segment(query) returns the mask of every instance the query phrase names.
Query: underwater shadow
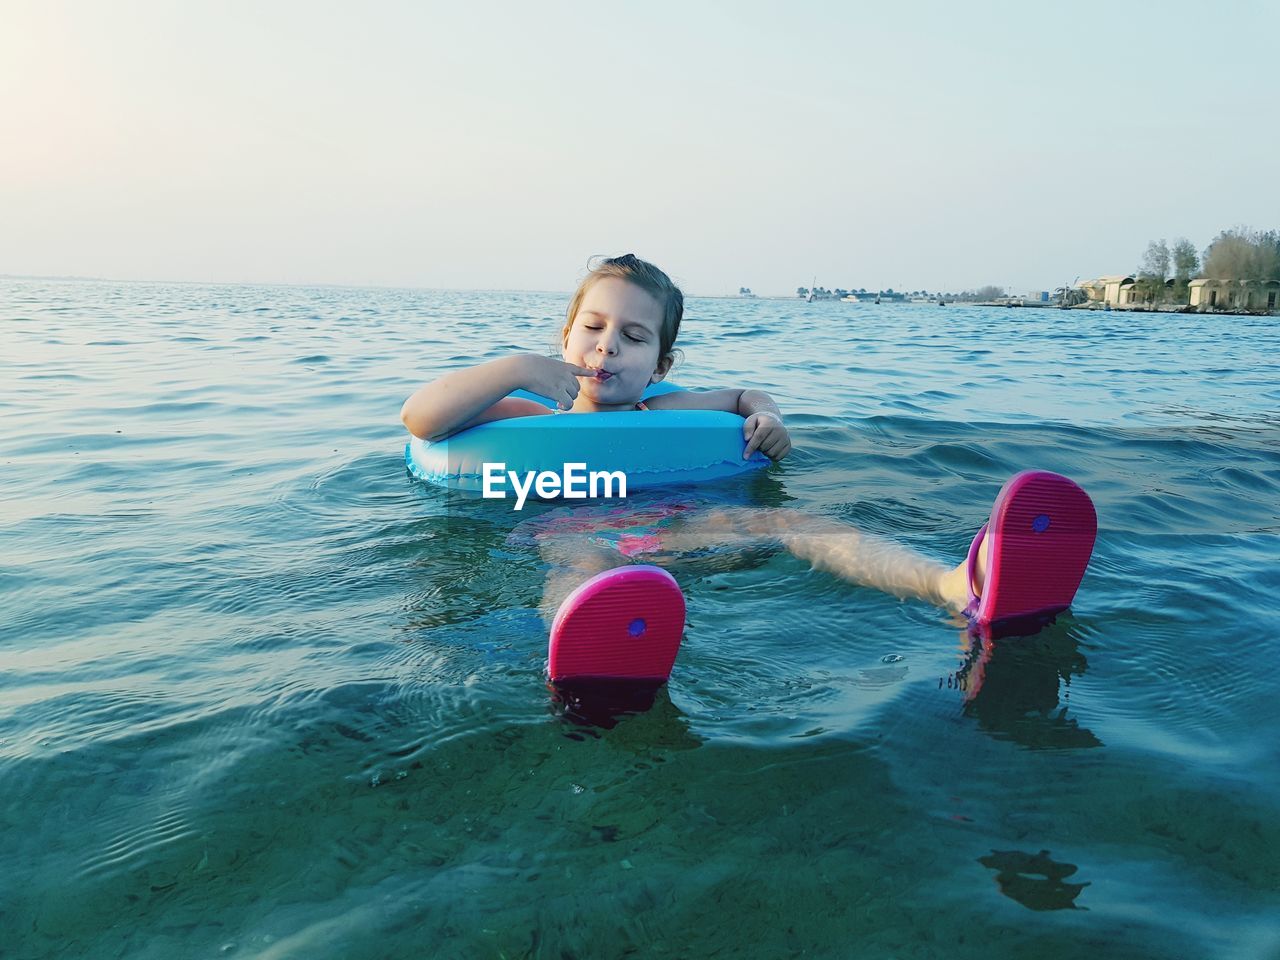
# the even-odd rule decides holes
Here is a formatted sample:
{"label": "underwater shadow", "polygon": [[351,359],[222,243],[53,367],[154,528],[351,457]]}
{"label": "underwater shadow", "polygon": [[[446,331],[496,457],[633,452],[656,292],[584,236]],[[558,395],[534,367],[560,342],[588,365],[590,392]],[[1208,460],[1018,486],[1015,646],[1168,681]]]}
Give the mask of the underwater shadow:
{"label": "underwater shadow", "polygon": [[996,880],[1001,893],[1030,909],[1040,911],[1069,909],[1074,910],[1088,910],[1074,902],[1089,882],[1077,883],[1067,882],[1065,878],[1075,873],[1078,868],[1073,864],[1054,861],[1050,857],[1050,851],[1042,850],[1035,855],[1019,851],[1004,851],[994,850],[988,855],[977,859],[985,867],[997,871]]}
{"label": "underwater shadow", "polygon": [[657,683],[620,680],[591,679],[547,685],[550,695],[549,712],[564,724],[564,736],[573,740],[599,739],[603,731],[612,730],[628,718],[638,718],[629,730],[651,745],[660,745],[668,749],[691,749],[701,746],[704,741],[692,732],[684,715],[671,701],[666,682]]}
{"label": "underwater shadow", "polygon": [[1060,690],[1087,670],[1087,659],[1080,650],[1074,622],[1066,618],[1047,622],[1041,621],[1006,624],[995,629],[970,626],[962,635],[967,646],[964,665],[938,683],[959,690],[964,697],[963,714],[976,720],[980,729],[1000,739],[1010,740],[1032,749],[1075,749],[1101,747],[1103,741],[1068,714]]}

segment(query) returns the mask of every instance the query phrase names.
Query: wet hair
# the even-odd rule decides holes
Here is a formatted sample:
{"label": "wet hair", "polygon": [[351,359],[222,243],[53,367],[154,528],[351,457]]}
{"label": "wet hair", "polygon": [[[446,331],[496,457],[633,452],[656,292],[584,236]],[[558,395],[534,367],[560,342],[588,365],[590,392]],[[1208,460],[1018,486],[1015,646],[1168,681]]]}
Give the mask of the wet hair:
{"label": "wet hair", "polygon": [[570,301],[561,338],[562,344],[566,342],[575,317],[588,290],[603,277],[616,277],[638,286],[656,299],[662,309],[662,319],[659,335],[659,360],[666,358],[672,351],[682,319],[684,298],[682,292],[660,268],[630,253],[617,257],[601,259],[590,266],[587,276],[582,280]]}

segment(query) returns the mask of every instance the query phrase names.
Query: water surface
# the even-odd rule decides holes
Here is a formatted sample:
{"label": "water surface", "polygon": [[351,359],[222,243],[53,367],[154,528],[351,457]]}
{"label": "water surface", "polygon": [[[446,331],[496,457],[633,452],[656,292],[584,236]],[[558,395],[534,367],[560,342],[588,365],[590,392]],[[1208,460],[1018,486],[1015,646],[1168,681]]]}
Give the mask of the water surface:
{"label": "water surface", "polygon": [[0,827],[0,954],[15,957],[781,957],[1280,957],[1280,766],[1277,761],[1280,553],[1280,391],[1269,358],[1280,353],[1275,319],[691,299],[675,379],[692,387],[752,385],[771,390],[788,416],[797,452],[728,499],[814,511],[902,541],[938,559],[957,561],[1007,475],[1030,466],[1070,473],[1095,497],[1102,530],[1075,609],[1038,636],[981,646],[943,611],[840,583],[781,552],[680,570],[690,620],[675,674],[651,710],[601,729],[565,721],[543,687],[546,634],[534,611],[543,585],[539,557],[512,547],[510,503],[459,508],[405,476],[398,405],[423,380],[447,369],[554,343],[567,295],[28,281],[0,281]]}

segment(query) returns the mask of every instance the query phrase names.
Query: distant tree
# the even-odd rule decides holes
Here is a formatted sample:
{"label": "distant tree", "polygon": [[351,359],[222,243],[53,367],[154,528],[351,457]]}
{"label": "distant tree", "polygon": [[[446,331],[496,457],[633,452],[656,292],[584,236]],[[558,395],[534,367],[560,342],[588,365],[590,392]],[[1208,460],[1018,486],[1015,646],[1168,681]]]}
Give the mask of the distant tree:
{"label": "distant tree", "polygon": [[1140,268],[1136,285],[1144,302],[1153,303],[1163,298],[1165,291],[1165,282],[1169,275],[1170,253],[1166,240],[1162,238],[1149,243]]}
{"label": "distant tree", "polygon": [[1175,243],[1171,251],[1174,278],[1184,284],[1198,272],[1200,263],[1194,245],[1185,238],[1179,238]]}
{"label": "distant tree", "polygon": [[1162,283],[1168,278],[1169,274],[1171,256],[1166,240],[1162,238],[1148,244],[1140,273]]}
{"label": "distant tree", "polygon": [[1005,297],[1006,293],[1003,287],[992,285],[985,285],[973,291],[973,299],[980,301],[991,301]]}
{"label": "distant tree", "polygon": [[1203,271],[1205,276],[1216,279],[1259,280],[1280,280],[1280,234],[1273,230],[1264,232],[1255,231],[1245,227],[1237,227],[1221,232],[1204,252]]}
{"label": "distant tree", "polygon": [[808,294],[808,288],[802,287],[798,287],[796,293],[797,297],[806,297]]}
{"label": "distant tree", "polygon": [[1189,280],[1199,272],[1199,259],[1193,244],[1185,238],[1180,238],[1175,241],[1170,253],[1174,280],[1172,295],[1175,302],[1184,303],[1189,302]]}
{"label": "distant tree", "polygon": [[1053,292],[1053,300],[1063,306],[1073,306],[1086,302],[1087,296],[1083,289],[1078,287],[1063,286],[1056,288]]}

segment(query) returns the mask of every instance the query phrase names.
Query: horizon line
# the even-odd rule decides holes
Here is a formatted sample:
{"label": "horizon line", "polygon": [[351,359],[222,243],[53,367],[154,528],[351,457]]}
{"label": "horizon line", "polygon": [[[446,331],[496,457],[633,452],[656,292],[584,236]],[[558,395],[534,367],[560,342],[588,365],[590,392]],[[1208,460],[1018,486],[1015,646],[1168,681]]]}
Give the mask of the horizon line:
{"label": "horizon line", "polygon": [[[65,282],[123,283],[262,287],[325,288],[361,290],[407,290],[433,292],[459,292],[528,293],[571,296],[574,291],[516,287],[441,287],[398,284],[274,281],[185,280],[151,278],[120,278],[55,274],[22,274],[0,273],[0,280],[35,280]],[[754,293],[747,298],[737,293],[698,293],[685,291],[685,296],[713,299],[768,299],[789,300],[798,298],[792,293]],[[881,287],[878,292],[906,293],[915,291],[898,290],[892,287]],[[955,292],[938,290],[932,293],[963,293],[978,289],[974,288],[958,288]],[[864,289],[871,295],[871,288],[856,288],[852,292]],[[928,288],[920,288],[922,292],[929,293]],[[984,284],[983,286],[1000,286],[997,284]]]}

